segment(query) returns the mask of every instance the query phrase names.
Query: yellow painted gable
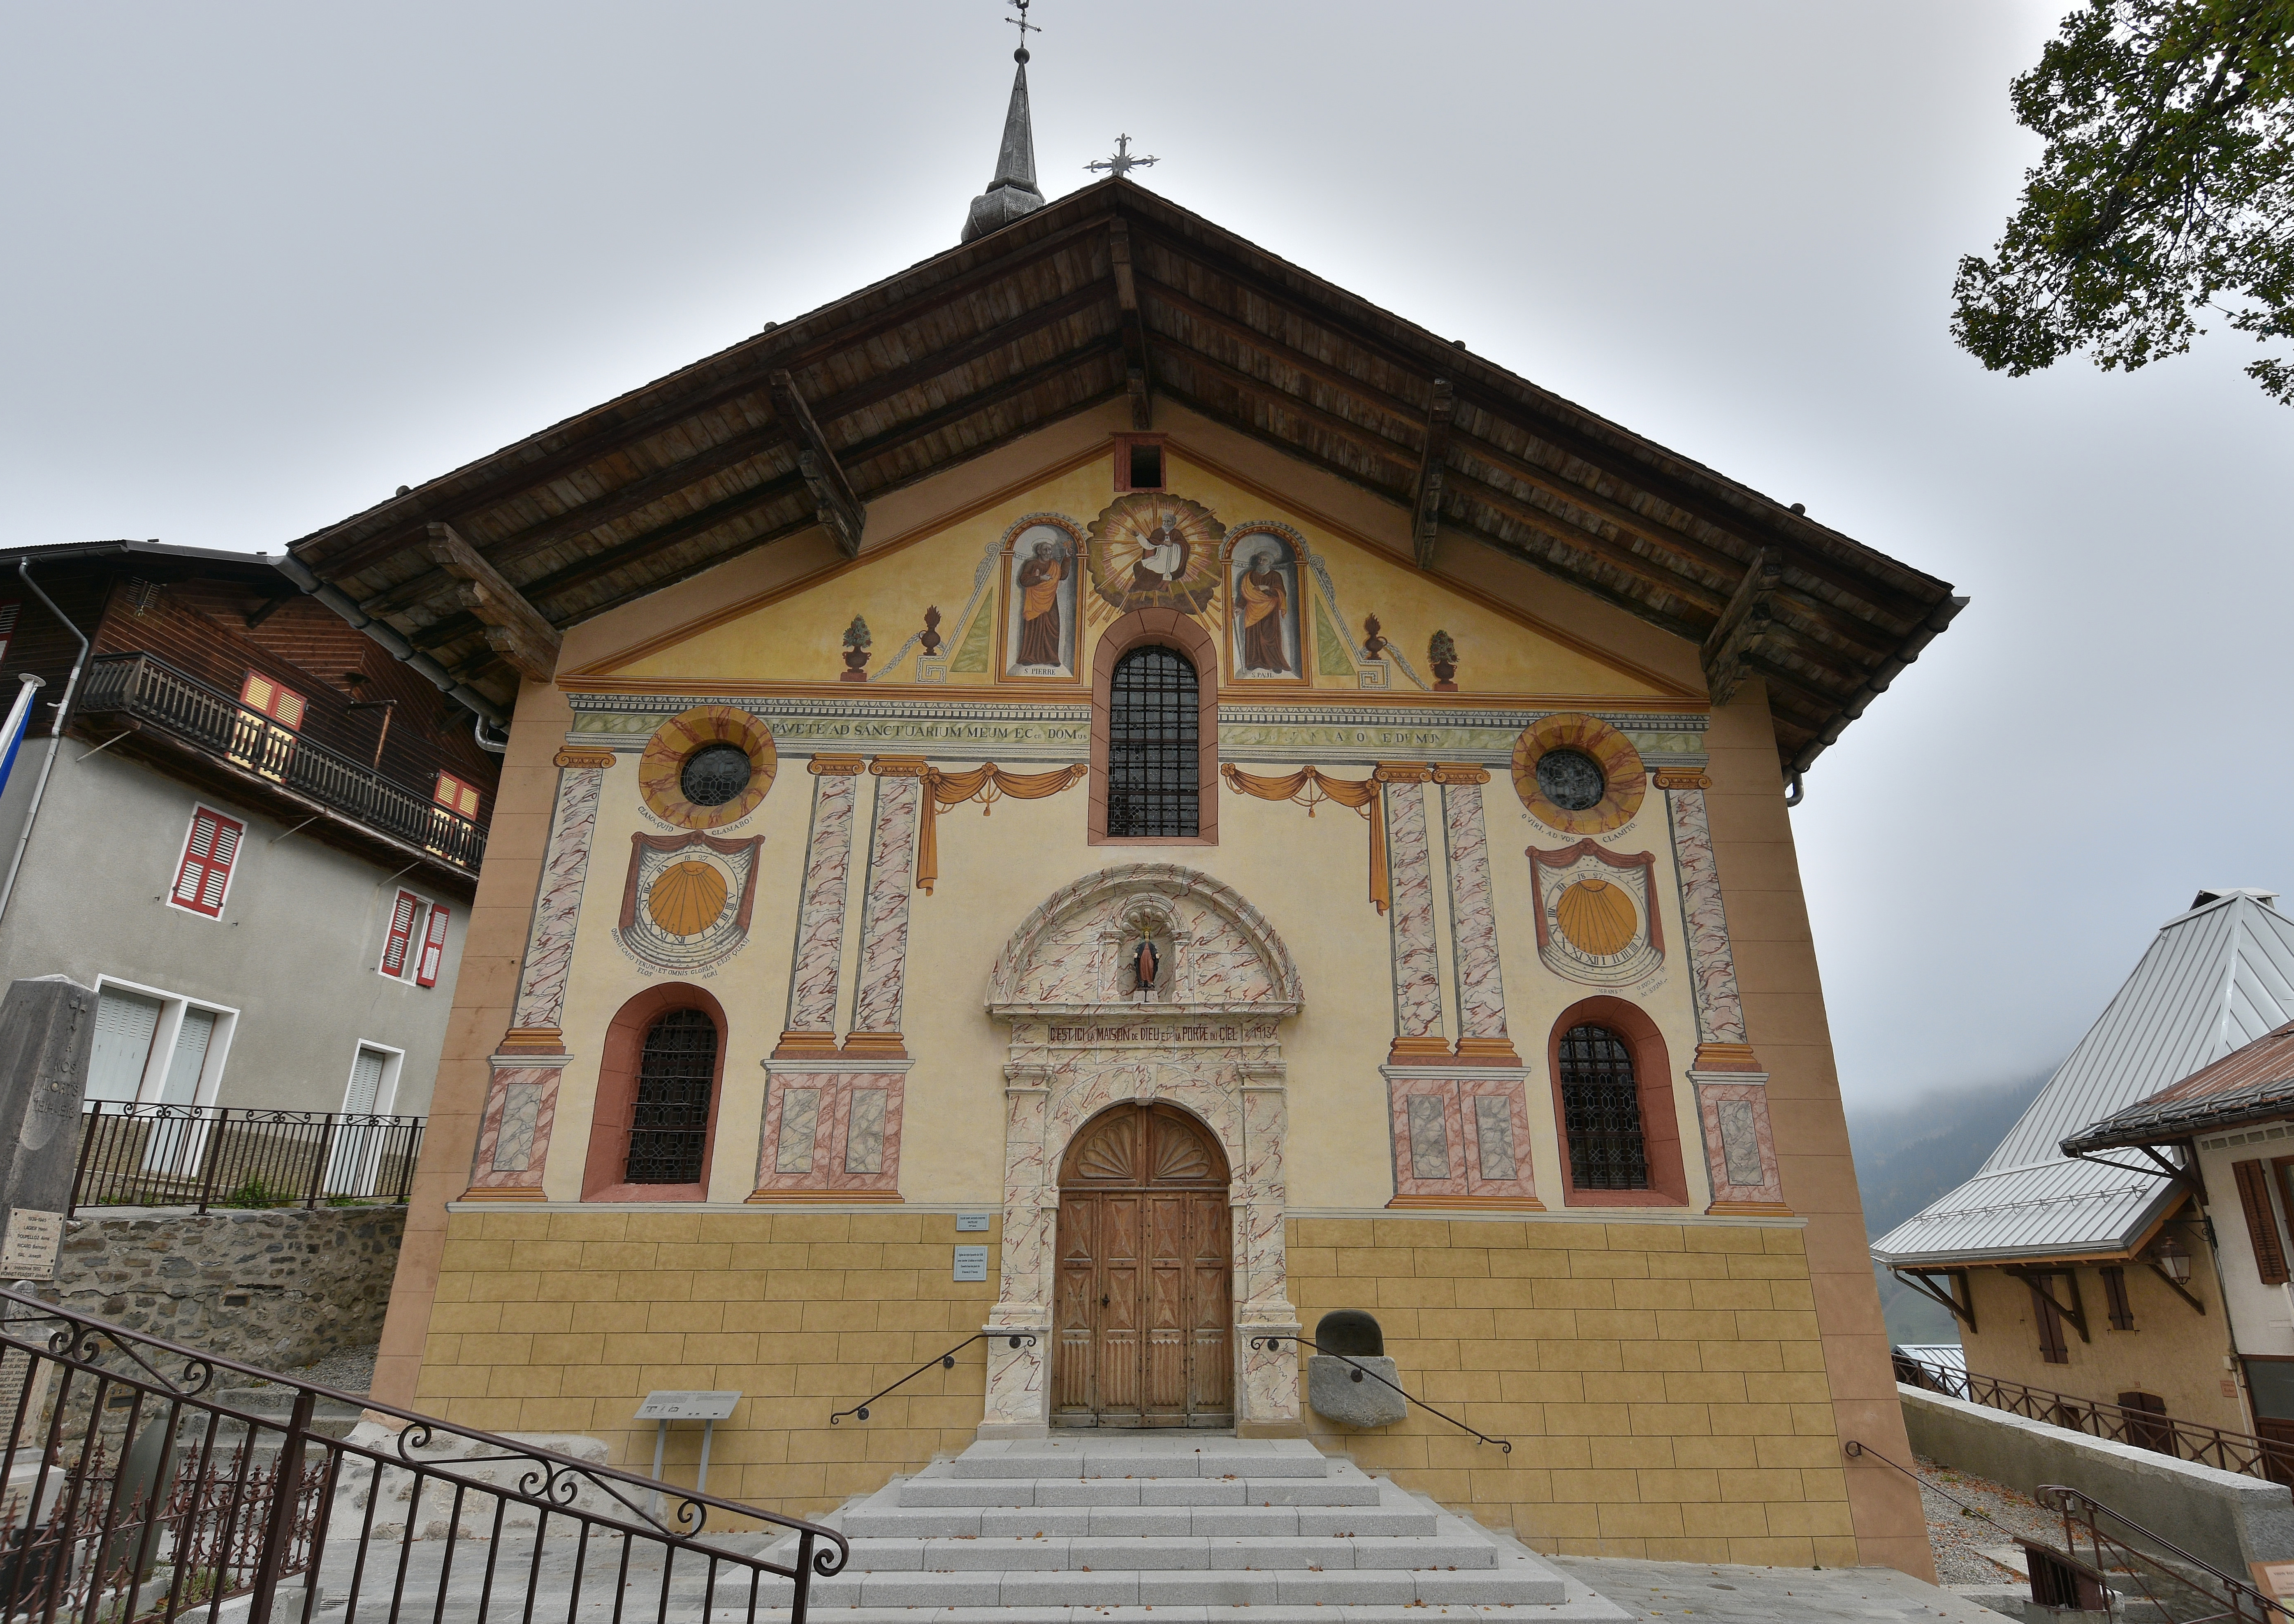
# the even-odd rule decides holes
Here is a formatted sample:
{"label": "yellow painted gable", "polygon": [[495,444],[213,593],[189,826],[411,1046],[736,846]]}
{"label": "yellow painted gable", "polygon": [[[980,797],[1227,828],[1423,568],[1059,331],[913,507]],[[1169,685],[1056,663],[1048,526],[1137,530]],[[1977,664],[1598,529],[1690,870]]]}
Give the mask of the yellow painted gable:
{"label": "yellow painted gable", "polygon": [[[1187,450],[1169,442],[1165,491],[1125,498],[1111,489],[1112,458],[1102,451],[942,526],[749,601],[725,605],[697,622],[565,675],[567,686],[720,693],[828,685],[857,695],[874,685],[1053,694],[1087,689],[1094,638],[1136,600],[1121,597],[1140,548],[1109,544],[1127,514],[1180,509],[1197,542],[1186,567],[1201,603],[1197,616],[1222,647],[1221,693],[1231,700],[1372,694],[1404,700],[1440,694],[1428,646],[1438,631],[1455,646],[1454,691],[1460,697],[1674,702],[1701,698],[1568,632],[1432,575]],[[1037,621],[1037,652],[1057,628],[1058,663],[1023,664],[1022,612],[1031,607],[1053,618]],[[1247,590],[1238,576],[1270,552],[1279,589]],[[867,659],[856,669],[843,657],[856,619],[866,626]],[[1387,646],[1379,660],[1364,657],[1370,616]],[[936,655],[925,655],[926,610],[938,610]],[[1021,573],[1044,540],[1055,554],[1052,564]],[[1247,618],[1260,625],[1253,641],[1237,622]]]}

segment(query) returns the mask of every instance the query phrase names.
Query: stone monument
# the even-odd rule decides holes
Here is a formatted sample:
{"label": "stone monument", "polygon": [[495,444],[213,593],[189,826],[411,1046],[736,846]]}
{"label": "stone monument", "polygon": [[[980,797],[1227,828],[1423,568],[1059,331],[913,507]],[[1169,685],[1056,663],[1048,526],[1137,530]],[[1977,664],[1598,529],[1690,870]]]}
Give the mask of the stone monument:
{"label": "stone monument", "polygon": [[49,1280],[55,1277],[77,1166],[82,1106],[92,1056],[98,997],[95,991],[59,975],[12,982],[0,1003],[0,1280]]}
{"label": "stone monument", "polygon": [[1406,1401],[1396,1384],[1396,1362],[1384,1354],[1382,1331],[1375,1319],[1365,1311],[1340,1310],[1326,1314],[1316,1326],[1314,1343],[1318,1352],[1308,1360],[1307,1382],[1309,1408],[1322,1417],[1356,1427],[1377,1427],[1397,1424],[1406,1414]]}

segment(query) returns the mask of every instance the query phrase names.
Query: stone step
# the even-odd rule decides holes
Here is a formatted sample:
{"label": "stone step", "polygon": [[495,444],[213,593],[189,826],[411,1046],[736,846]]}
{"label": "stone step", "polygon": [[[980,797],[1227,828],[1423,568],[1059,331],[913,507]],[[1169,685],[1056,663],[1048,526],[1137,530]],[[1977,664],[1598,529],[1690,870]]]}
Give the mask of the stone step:
{"label": "stone step", "polygon": [[1330,1461],[1305,1440],[1244,1440],[1211,1434],[1157,1433],[1144,1435],[1137,1434],[975,1443],[950,1464],[950,1475],[964,1479],[1263,1478],[1319,1478],[1328,1475]]}
{"label": "stone step", "polygon": [[851,1539],[1045,1538],[1127,1537],[1188,1539],[1219,1534],[1285,1535],[1326,1539],[1369,1536],[1430,1538],[1436,1531],[1436,1514],[1407,1502],[1363,1506],[1275,1507],[1102,1506],[1098,1507],[877,1507],[873,1502],[845,1514],[842,1530]]}
{"label": "stone step", "polygon": [[1278,1569],[850,1572],[813,1582],[809,1604],[827,1613],[842,1608],[1199,1606],[1256,1608],[1285,1604],[1310,1606],[1555,1605],[1566,1599],[1566,1583],[1542,1563],[1456,1571],[1396,1569]]}
{"label": "stone step", "polygon": [[1237,1477],[1151,1477],[1033,1479],[960,1478],[935,1474],[937,1467],[907,1480],[899,1489],[899,1505],[908,1509],[938,1507],[1273,1506],[1377,1505],[1378,1485],[1363,1474],[1285,1478]]}
{"label": "stone step", "polygon": [[1341,1569],[1489,1569],[1497,1565],[1497,1547],[1468,1533],[1444,1531],[1428,1536],[1310,1539],[1293,1536],[1214,1535],[1137,1539],[1122,1537],[933,1539],[853,1538],[848,1571],[1052,1571],[1070,1568],[1110,1571]]}
{"label": "stone step", "polygon": [[[1071,1607],[1053,1605],[921,1608],[813,1605],[808,1615],[835,1624],[1427,1624],[1436,1620],[1487,1621],[1491,1624],[1528,1624],[1528,1620],[1583,1620],[1590,1624],[1630,1624],[1634,1616],[1582,1588],[1569,1600],[1560,1604],[1428,1604],[1393,1607],[1352,1606],[1335,1615],[1328,1605],[1206,1604],[1180,1611],[1170,1605]],[[720,1611],[713,1624],[789,1624],[789,1612],[760,1607],[753,1615]]]}

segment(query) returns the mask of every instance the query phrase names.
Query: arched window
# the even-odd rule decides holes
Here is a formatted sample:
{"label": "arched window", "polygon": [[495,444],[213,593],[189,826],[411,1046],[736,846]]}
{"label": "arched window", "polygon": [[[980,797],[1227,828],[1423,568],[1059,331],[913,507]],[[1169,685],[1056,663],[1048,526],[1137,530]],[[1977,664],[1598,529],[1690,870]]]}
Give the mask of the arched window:
{"label": "arched window", "polygon": [[702,1181],[708,1139],[710,1105],[716,1073],[717,1030],[707,1012],[688,1007],[662,1014],[647,1030],[641,1052],[627,1149],[625,1181],[632,1185],[694,1185]]}
{"label": "arched window", "polygon": [[1558,1073],[1572,1184],[1578,1190],[1650,1189],[1648,1157],[1632,1056],[1624,1038],[1607,1027],[1587,1024],[1570,1027],[1558,1040]]}
{"label": "arched window", "polygon": [[1109,688],[1106,832],[1111,838],[1192,838],[1199,834],[1200,816],[1200,692],[1194,663],[1176,648],[1148,644],[1127,651],[1117,662]]}

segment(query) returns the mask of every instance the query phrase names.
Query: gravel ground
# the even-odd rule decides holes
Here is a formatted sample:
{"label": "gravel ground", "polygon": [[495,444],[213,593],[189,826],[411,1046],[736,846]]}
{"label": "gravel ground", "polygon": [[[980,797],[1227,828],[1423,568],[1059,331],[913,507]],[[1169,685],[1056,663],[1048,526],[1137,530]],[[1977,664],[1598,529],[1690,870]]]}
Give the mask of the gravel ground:
{"label": "gravel ground", "polygon": [[[2062,1541],[2061,1522],[2038,1507],[2029,1497],[1982,1478],[1944,1466],[1927,1458],[1914,1458],[1924,1480],[1920,1489],[1940,1583],[1947,1586],[1981,1584],[1999,1580],[2020,1588],[2022,1579],[1978,1553],[1980,1548],[2011,1546],[2018,1534]],[[1986,1514],[1979,1516],[1965,1510],[1930,1482]]]}
{"label": "gravel ground", "polygon": [[378,1344],[358,1347],[341,1349],[293,1373],[301,1379],[355,1395],[364,1396],[370,1393],[378,1351]]}

